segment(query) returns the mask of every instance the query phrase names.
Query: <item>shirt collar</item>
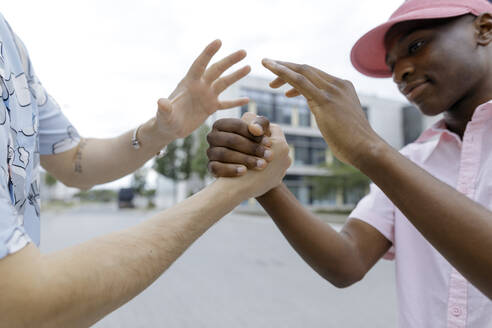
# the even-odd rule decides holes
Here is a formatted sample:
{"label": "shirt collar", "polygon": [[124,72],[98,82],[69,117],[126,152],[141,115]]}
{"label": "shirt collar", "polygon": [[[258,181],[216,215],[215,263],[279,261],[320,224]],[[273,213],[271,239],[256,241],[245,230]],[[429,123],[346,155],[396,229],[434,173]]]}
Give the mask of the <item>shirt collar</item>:
{"label": "shirt collar", "polygon": [[[434,136],[439,135],[446,134],[460,141],[460,138],[454,133],[447,129],[443,118],[435,123],[429,128],[424,131],[416,141],[418,143],[423,143],[433,138]],[[472,116],[471,121],[474,123],[483,122],[491,118],[492,118],[492,100],[491,100],[477,107]]]}

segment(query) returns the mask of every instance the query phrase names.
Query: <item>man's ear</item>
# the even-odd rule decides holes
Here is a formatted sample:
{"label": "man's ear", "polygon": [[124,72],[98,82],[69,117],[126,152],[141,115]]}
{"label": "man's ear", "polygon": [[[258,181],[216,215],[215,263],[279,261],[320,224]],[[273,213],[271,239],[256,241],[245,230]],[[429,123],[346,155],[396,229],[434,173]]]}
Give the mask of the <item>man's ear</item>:
{"label": "man's ear", "polygon": [[484,46],[485,46],[492,42],[492,15],[488,13],[484,13],[477,17],[474,22],[476,31],[476,39],[478,44]]}

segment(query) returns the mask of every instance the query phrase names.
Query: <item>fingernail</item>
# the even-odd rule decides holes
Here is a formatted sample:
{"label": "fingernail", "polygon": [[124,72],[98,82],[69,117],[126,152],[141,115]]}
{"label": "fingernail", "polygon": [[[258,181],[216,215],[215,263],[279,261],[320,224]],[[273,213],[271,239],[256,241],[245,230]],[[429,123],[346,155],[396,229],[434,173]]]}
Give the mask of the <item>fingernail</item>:
{"label": "fingernail", "polygon": [[258,159],[260,160],[257,160],[257,165],[255,166],[260,167],[264,167],[266,165],[266,161],[262,159]]}
{"label": "fingernail", "polygon": [[262,144],[266,146],[271,146],[271,142],[270,138],[266,137],[263,137],[261,141],[261,145]]}
{"label": "fingernail", "polygon": [[270,150],[265,150],[264,155],[263,157],[268,160],[270,160],[272,156],[272,151]]}
{"label": "fingernail", "polygon": [[262,125],[260,125],[256,123],[255,123],[250,126],[254,129],[251,129],[253,133],[259,136],[263,134],[263,130],[261,126]]}
{"label": "fingernail", "polygon": [[246,168],[243,166],[238,166],[236,170],[238,174],[242,174],[246,172]]}

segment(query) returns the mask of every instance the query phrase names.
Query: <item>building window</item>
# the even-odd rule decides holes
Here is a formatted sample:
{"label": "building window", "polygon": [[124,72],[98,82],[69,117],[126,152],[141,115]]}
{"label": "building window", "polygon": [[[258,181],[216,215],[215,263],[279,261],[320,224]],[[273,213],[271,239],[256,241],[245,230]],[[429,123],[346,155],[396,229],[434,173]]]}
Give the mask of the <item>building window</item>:
{"label": "building window", "polygon": [[366,187],[364,186],[345,186],[343,192],[343,201],[345,205],[356,205],[367,193]]}
{"label": "building window", "polygon": [[278,123],[290,125],[295,125],[295,126],[299,125],[298,112],[298,108],[307,106],[304,99],[299,97],[292,98],[288,98],[282,94],[275,94],[275,110],[277,114]]}
{"label": "building window", "polygon": [[[256,105],[256,114],[258,115],[267,117],[271,122],[275,122],[274,101],[274,93],[264,91],[248,89],[242,89],[242,96],[248,97],[250,98],[250,102],[254,102]],[[242,108],[242,112],[246,112],[244,108]]]}
{"label": "building window", "polygon": [[299,126],[306,127],[310,127],[311,125],[311,116],[309,108],[308,108],[305,106],[301,106],[298,108],[299,122]]}
{"label": "building window", "polygon": [[413,106],[407,106],[402,108],[403,114],[403,137],[404,145],[408,144],[415,141],[420,135],[423,129],[423,120],[421,112],[417,108]]}
{"label": "building window", "polygon": [[257,107],[257,115],[263,116],[267,117],[271,122],[275,121],[275,117],[273,100],[273,96],[271,93],[265,92],[256,92],[255,103],[256,101]]}
{"label": "building window", "polygon": [[309,148],[305,147],[296,147],[295,149],[295,153],[294,164],[299,165],[310,165],[311,163],[309,153]]}
{"label": "building window", "polygon": [[[241,90],[241,96],[250,97],[250,102],[255,104],[256,114],[267,117],[271,122],[288,125],[307,127],[311,127],[311,113],[304,98],[302,97],[287,98],[285,95],[277,93],[246,88]],[[241,113],[243,114],[248,111],[248,107],[244,105],[241,109]]]}
{"label": "building window", "polygon": [[323,195],[317,195],[313,187],[311,187],[312,203],[312,205],[325,206],[336,206],[337,204],[337,190],[336,188],[332,188],[323,193]]}
{"label": "building window", "polygon": [[320,137],[311,137],[310,140],[310,145],[311,161],[312,165],[321,165],[326,163],[327,155],[328,151],[328,146],[324,139]]}
{"label": "building window", "polygon": [[247,111],[248,113],[248,103],[247,105],[243,105],[241,108],[241,118]]}
{"label": "building window", "polygon": [[289,125],[293,124],[292,123],[292,108],[284,106],[286,107],[280,107],[281,115],[281,119],[279,123]]}
{"label": "building window", "polygon": [[295,165],[315,165],[317,166],[326,163],[328,147],[326,143],[322,138],[318,137],[308,137],[293,135],[287,135],[286,137],[287,141],[291,147],[293,147],[294,158],[293,159]]}
{"label": "building window", "polygon": [[304,176],[294,175],[286,175],[283,180],[285,184],[291,192],[295,195],[296,199],[298,199],[301,204],[308,205],[312,203],[311,189],[308,182]]}
{"label": "building window", "polygon": [[326,163],[327,151],[327,149],[325,148],[312,148],[311,151],[310,155],[311,157],[311,163],[314,165],[321,165]]}

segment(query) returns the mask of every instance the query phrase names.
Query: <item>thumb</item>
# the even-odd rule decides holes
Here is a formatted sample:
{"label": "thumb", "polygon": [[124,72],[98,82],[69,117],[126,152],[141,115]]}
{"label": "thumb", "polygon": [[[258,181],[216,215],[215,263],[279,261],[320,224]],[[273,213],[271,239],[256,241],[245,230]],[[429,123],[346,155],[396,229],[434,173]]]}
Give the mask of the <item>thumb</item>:
{"label": "thumb", "polygon": [[272,139],[280,140],[281,141],[286,142],[286,139],[284,134],[282,130],[279,125],[275,124],[270,124],[270,128],[271,134]]}
{"label": "thumb", "polygon": [[270,123],[268,119],[266,117],[262,116],[258,116],[255,114],[250,112],[246,112],[242,117],[242,120],[248,124],[248,129],[250,133],[254,136],[269,136],[271,135],[270,130]]}
{"label": "thumb", "polygon": [[165,115],[167,114],[167,115],[171,113],[172,111],[172,105],[168,98],[162,98],[157,101],[159,113],[160,112]]}

